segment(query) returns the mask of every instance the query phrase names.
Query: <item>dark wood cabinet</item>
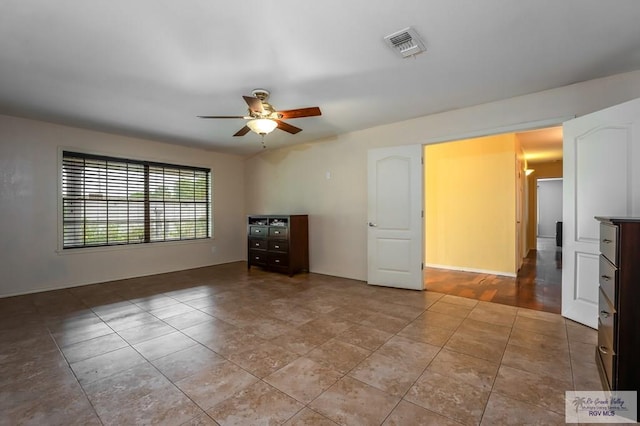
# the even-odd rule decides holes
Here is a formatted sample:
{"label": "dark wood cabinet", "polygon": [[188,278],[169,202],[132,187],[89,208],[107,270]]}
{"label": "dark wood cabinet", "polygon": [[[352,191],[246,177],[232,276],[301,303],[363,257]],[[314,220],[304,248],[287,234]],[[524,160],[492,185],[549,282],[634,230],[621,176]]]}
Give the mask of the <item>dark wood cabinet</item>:
{"label": "dark wood cabinet", "polygon": [[257,266],[267,269],[292,275],[298,272],[309,270],[308,231],[308,215],[249,215],[247,223],[248,247],[248,267]]}
{"label": "dark wood cabinet", "polygon": [[600,222],[599,303],[598,334],[598,345],[596,349],[596,361],[604,390],[640,391],[640,306],[640,218],[608,217],[596,217]]}

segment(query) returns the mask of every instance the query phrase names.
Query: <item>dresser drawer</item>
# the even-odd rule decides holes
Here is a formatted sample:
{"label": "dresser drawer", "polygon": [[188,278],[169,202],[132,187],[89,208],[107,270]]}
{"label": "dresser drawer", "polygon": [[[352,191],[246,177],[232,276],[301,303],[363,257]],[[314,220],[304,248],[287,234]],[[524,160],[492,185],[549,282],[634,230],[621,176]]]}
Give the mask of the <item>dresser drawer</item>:
{"label": "dresser drawer", "polygon": [[599,261],[599,277],[600,289],[598,307],[598,342],[596,350],[596,361],[604,390],[640,390],[640,365],[638,361],[640,350],[640,216],[638,217],[596,217],[600,222],[600,237],[599,246],[601,253]]}
{"label": "dresser drawer", "polygon": [[262,251],[254,250],[250,250],[249,253],[249,263],[255,265],[261,265],[263,266],[267,264],[267,256],[266,252]]}
{"label": "dresser drawer", "polygon": [[617,272],[617,268],[614,266],[601,254],[599,260],[599,279],[600,287],[605,294],[611,302],[615,307],[616,301],[616,292]]}
{"label": "dresser drawer", "polygon": [[605,295],[601,288],[599,294],[599,314],[598,343],[614,350],[616,349],[614,342],[614,331],[617,320],[617,313],[615,309],[612,305],[609,299]]}
{"label": "dresser drawer", "polygon": [[274,240],[269,240],[268,243],[268,250],[273,251],[288,252],[288,242],[286,241]]}
{"label": "dresser drawer", "polygon": [[253,238],[249,240],[249,248],[252,249],[266,250],[267,248],[267,240],[265,239],[261,239]]}
{"label": "dresser drawer", "polygon": [[[601,328],[599,327],[599,336],[598,343],[597,352],[600,358],[601,364],[605,373],[608,384],[610,389],[613,389],[616,384],[614,381],[614,371],[616,359],[616,355],[612,348],[611,348],[604,342],[600,343]],[[599,326],[602,324],[599,322]],[[607,340],[604,337],[603,340]]]}
{"label": "dresser drawer", "polygon": [[600,225],[600,239],[599,248],[601,253],[612,263],[617,266],[617,250],[618,230],[618,226],[607,223],[601,222]]}
{"label": "dresser drawer", "polygon": [[281,254],[277,253],[270,253],[269,256],[268,260],[268,264],[269,266],[278,267],[288,267],[289,263],[289,258],[288,254],[284,253]]}
{"label": "dresser drawer", "polygon": [[272,238],[279,238],[286,239],[288,234],[288,229],[285,227],[271,227],[270,226],[268,235]]}
{"label": "dresser drawer", "polygon": [[268,227],[264,226],[250,226],[250,231],[249,229],[250,236],[255,237],[266,237],[268,234]]}

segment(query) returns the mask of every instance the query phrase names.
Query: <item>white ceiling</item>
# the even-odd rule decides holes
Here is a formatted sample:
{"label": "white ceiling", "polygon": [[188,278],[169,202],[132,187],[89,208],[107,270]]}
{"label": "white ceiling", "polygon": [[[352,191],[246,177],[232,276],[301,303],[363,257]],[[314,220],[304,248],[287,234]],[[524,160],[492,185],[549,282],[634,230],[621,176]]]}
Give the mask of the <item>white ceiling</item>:
{"label": "white ceiling", "polygon": [[548,128],[532,130],[524,132],[520,132],[516,134],[525,154],[525,158],[529,164],[544,162],[561,160],[563,157],[563,130],[561,126]]}
{"label": "white ceiling", "polygon": [[[548,89],[603,76],[640,69],[640,1],[634,0],[412,0],[394,1],[370,0],[276,1],[71,0],[0,0],[0,112],[16,115],[232,153],[251,154],[261,149],[259,136],[251,133],[239,138],[231,136],[245,124],[242,120],[200,120],[197,115],[245,115],[247,107],[241,96],[258,87],[271,90],[271,103],[279,110],[319,105],[323,116],[289,121],[304,130],[294,136],[276,129],[265,141],[271,147],[312,141],[355,130]],[[401,59],[384,44],[383,36],[412,25],[425,40],[428,51],[412,59]]]}

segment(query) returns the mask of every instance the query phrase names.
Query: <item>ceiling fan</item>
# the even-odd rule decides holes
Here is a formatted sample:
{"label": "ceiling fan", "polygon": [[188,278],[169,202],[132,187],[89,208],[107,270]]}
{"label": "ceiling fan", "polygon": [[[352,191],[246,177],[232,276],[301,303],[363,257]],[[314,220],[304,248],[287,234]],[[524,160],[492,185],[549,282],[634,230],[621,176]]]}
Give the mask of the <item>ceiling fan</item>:
{"label": "ceiling fan", "polygon": [[256,89],[252,91],[252,96],[243,96],[244,99],[248,106],[248,116],[198,116],[199,118],[210,119],[242,119],[249,120],[246,125],[232,136],[243,136],[251,131],[263,136],[271,132],[276,128],[280,129],[291,134],[296,134],[303,129],[293,126],[281,120],[286,119],[290,119],[317,116],[321,115],[320,107],[312,107],[278,111],[273,106],[267,102],[270,92],[263,89]]}

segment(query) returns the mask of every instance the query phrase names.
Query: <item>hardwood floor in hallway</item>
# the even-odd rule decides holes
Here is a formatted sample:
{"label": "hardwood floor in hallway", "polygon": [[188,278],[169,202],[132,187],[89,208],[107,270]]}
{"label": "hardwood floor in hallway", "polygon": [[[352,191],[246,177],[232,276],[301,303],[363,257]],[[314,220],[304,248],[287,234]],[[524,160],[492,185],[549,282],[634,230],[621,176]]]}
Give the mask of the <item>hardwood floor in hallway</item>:
{"label": "hardwood floor in hallway", "polygon": [[466,272],[432,268],[425,268],[425,289],[432,291],[479,300],[555,313],[560,313],[561,303],[562,252],[560,247],[555,247],[555,238],[539,238],[537,244],[537,250],[531,250],[516,278],[487,274]]}

